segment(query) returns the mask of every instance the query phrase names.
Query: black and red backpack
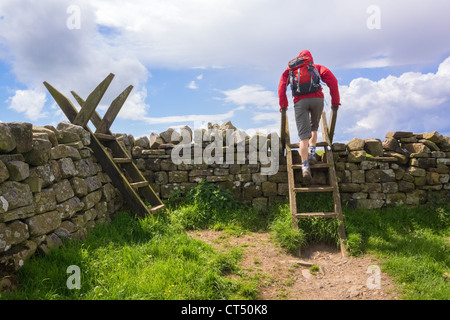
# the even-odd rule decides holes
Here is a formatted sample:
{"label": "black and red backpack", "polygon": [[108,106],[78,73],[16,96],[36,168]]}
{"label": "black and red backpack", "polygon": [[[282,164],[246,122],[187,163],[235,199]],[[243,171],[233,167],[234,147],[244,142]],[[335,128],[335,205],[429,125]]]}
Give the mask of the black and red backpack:
{"label": "black and red backpack", "polygon": [[314,67],[313,62],[311,57],[307,55],[303,55],[291,60],[288,64],[289,70],[289,82],[291,86],[292,94],[293,96],[297,96],[305,94],[312,93],[319,91],[321,87],[320,84],[320,75],[317,69]]}

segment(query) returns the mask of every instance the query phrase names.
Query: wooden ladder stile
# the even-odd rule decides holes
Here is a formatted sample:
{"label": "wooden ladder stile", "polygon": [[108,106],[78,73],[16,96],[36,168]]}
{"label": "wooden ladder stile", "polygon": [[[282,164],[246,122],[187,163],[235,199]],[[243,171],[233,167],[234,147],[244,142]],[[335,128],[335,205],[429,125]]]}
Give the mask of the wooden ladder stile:
{"label": "wooden ladder stile", "polygon": [[[331,142],[330,135],[334,135],[334,130],[336,119],[337,110],[333,109],[330,121],[332,128],[328,128],[326,118],[325,112],[322,113],[321,123],[322,131],[322,136],[324,141],[317,143],[317,147],[324,147],[323,163],[318,163],[310,166],[311,170],[327,170],[329,185],[325,186],[321,185],[314,185],[297,187],[296,184],[294,171],[302,169],[301,159],[299,154],[293,154],[300,148],[299,143],[290,143],[289,128],[286,111],[282,109],[281,140],[284,145],[284,150],[286,150],[286,156],[289,192],[289,200],[292,217],[293,227],[298,230],[298,218],[305,218],[319,217],[324,218],[337,218],[339,223],[339,232],[340,250],[343,257],[347,255],[344,243],[346,238],[341,203],[339,188],[331,146]],[[331,192],[333,195],[333,212],[298,212],[297,201],[297,194],[302,193],[307,193],[310,192]]]}
{"label": "wooden ladder stile", "polygon": [[[111,133],[110,128],[114,120],[127,98],[133,87],[129,86],[112,102],[103,119],[100,116],[95,110],[114,76],[112,73],[84,100],[72,90],[73,95],[82,108],[78,111],[66,97],[48,83],[44,82],[45,86],[71,123],[76,124],[81,126],[89,132],[91,136],[91,142],[90,146],[97,160],[105,171],[110,177],[114,186],[119,189],[126,202],[136,215],[140,217],[144,217],[157,211],[165,209],[164,205],[140,171],[133,162],[131,156],[113,134]],[[87,125],[90,120],[97,130],[94,133]]]}

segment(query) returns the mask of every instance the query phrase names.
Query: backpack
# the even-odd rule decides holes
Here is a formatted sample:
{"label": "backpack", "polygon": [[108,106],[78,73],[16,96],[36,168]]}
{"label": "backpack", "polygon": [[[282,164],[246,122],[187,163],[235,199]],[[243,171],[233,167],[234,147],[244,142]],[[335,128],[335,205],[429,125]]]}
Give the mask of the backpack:
{"label": "backpack", "polygon": [[320,75],[318,71],[314,66],[310,57],[306,55],[303,55],[291,60],[288,64],[289,70],[289,80],[293,96],[299,96],[305,94],[317,92],[321,89],[320,84]]}

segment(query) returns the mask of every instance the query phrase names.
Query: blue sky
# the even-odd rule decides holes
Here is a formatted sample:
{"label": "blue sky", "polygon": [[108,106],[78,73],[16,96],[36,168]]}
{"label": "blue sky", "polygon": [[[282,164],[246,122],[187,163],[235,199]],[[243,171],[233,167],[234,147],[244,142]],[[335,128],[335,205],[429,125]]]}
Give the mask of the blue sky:
{"label": "blue sky", "polygon": [[[85,98],[111,71],[116,76],[97,110],[102,116],[112,100],[131,83],[134,89],[111,129],[116,133],[125,132],[138,137],[188,125],[193,128],[229,120],[237,127],[249,133],[278,131],[280,118],[277,93],[278,81],[288,62],[304,49],[310,50],[316,63],[329,67],[339,81],[342,106],[339,111],[335,140],[345,142],[355,137],[383,139],[386,132],[394,130],[420,132],[436,131],[450,136],[450,20],[447,16],[450,11],[450,2],[443,0],[420,1],[354,0],[331,1],[217,0],[138,0],[130,1],[108,0],[1,0],[0,5],[0,121],[7,122],[25,121],[38,125],[56,125],[66,119],[41,83],[47,81],[76,103],[70,94],[72,89]],[[293,105],[291,101],[288,110],[291,132],[295,132]],[[327,113],[330,99],[325,87]]]}

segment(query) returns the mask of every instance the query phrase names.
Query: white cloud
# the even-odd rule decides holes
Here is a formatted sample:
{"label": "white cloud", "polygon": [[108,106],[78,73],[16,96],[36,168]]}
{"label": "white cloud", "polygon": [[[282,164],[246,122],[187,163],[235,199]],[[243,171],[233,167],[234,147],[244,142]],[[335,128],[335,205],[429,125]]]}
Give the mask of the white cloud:
{"label": "white cloud", "polygon": [[46,116],[46,114],[42,112],[42,110],[46,101],[46,95],[42,91],[30,90],[17,90],[14,96],[10,97],[8,100],[9,104],[9,108],[17,112],[24,113],[25,117],[30,120],[38,120],[38,119]]}
{"label": "white cloud", "polygon": [[336,136],[341,139],[348,140],[355,136],[362,138],[383,138],[388,131],[413,131],[417,133],[436,130],[444,134],[450,134],[450,93],[448,86],[450,79],[450,57],[440,64],[437,72],[428,74],[409,72],[405,73],[398,77],[390,76],[377,81],[361,78],[355,79],[347,86],[340,86],[341,100],[342,106],[339,112]]}
{"label": "white cloud", "polygon": [[132,2],[95,0],[91,3],[95,9],[97,23],[117,29],[119,34],[115,41],[123,43],[149,65],[173,67],[251,66],[261,68],[278,65],[300,51],[299,43],[317,53],[317,57],[335,67],[356,66],[375,67],[430,62],[448,52],[450,48],[450,43],[442,42],[450,25],[447,15],[450,5],[447,0],[435,0],[432,5],[419,1],[398,1],[378,0],[377,5],[380,9],[381,29],[371,30],[366,26],[369,15],[366,9],[374,3],[368,0],[324,1],[301,3],[301,11],[321,13],[308,15],[308,26],[314,26],[314,32],[295,32],[297,26],[299,2],[295,0],[278,1],[264,0],[229,1],[197,0],[190,1],[136,0]]}
{"label": "white cloud", "polygon": [[154,118],[152,117],[146,117],[142,119],[148,124],[186,124],[196,122],[221,122],[229,119],[233,117],[236,110],[240,109],[237,108],[225,113],[219,114],[213,114],[193,115],[171,116]]}
{"label": "white cloud", "polygon": [[187,86],[189,89],[198,89],[198,86],[194,80],[190,82]]}
{"label": "white cloud", "polygon": [[233,89],[221,91],[226,97],[222,99],[226,102],[235,104],[241,106],[249,106],[255,107],[260,110],[278,110],[278,99],[274,91],[270,91],[266,90],[263,86],[259,85],[244,85],[236,89]]}

